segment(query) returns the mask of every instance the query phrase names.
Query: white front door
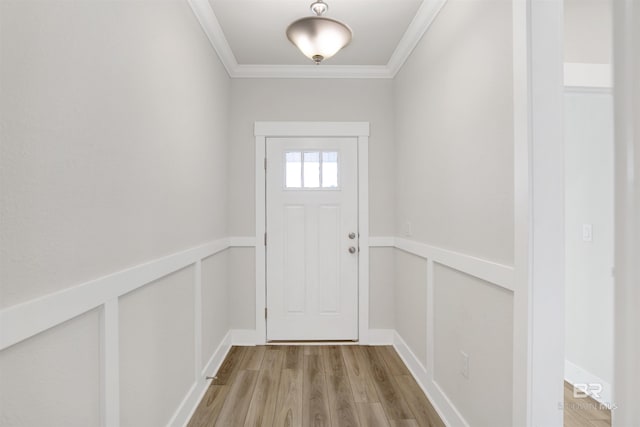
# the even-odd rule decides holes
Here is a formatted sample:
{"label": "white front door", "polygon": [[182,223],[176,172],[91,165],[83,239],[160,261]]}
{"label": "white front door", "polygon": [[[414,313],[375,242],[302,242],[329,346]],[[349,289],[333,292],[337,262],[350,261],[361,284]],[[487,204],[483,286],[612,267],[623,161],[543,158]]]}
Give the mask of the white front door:
{"label": "white front door", "polygon": [[267,340],[358,340],[358,253],[357,138],[267,138],[266,215],[267,244],[266,248],[267,302]]}

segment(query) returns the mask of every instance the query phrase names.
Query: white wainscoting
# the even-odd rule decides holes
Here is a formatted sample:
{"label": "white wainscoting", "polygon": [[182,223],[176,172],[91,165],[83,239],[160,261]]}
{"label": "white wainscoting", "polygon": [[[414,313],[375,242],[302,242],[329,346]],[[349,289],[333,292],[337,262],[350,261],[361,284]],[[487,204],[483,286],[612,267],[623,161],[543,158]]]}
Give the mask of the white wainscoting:
{"label": "white wainscoting", "polygon": [[102,305],[147,284],[200,261],[229,247],[229,239],[225,238],[145,263],[72,287],[0,310],[0,323],[2,327],[0,334],[0,350],[1,350]]}
{"label": "white wainscoting", "polygon": [[[196,272],[200,272],[203,259],[232,247],[256,247],[256,237],[227,237],[155,260],[48,295],[10,307],[0,311],[0,350],[4,349],[95,308],[102,307],[102,421],[102,426],[119,426],[119,378],[118,297],[191,265],[195,266]],[[427,313],[428,319],[427,342],[427,367],[423,366],[419,360],[397,332],[389,329],[368,331],[370,345],[393,345],[400,355],[447,425],[468,425],[454,405],[433,379],[433,262],[438,263],[482,279],[512,291],[514,283],[513,268],[486,260],[406,239],[391,236],[369,238],[369,247],[392,247],[426,259],[429,265],[425,283],[427,287]],[[196,370],[191,388],[175,411],[168,425],[173,426],[182,426],[186,424],[207,389],[208,382],[204,377],[216,372],[232,345],[256,345],[257,339],[256,330],[229,330],[207,362],[200,361],[201,338],[201,299],[199,274],[195,274],[195,296],[194,300],[195,326]]]}
{"label": "white wainscoting", "polygon": [[427,289],[427,332],[426,336],[427,356],[427,367],[423,365],[413,351],[396,331],[393,340],[393,345],[447,426],[465,426],[469,425],[451,400],[434,379],[434,326],[435,322],[434,313],[434,264],[439,264],[478,278],[513,292],[515,279],[513,267],[497,263],[480,258],[457,252],[398,237],[379,237],[369,239],[377,247],[392,247],[422,258],[427,261],[427,272],[424,282]]}
{"label": "white wainscoting", "polygon": [[212,242],[176,253],[69,288],[0,310],[0,351],[10,346],[30,338],[77,316],[96,308],[102,308],[101,329],[101,425],[111,427],[120,425],[119,370],[119,332],[118,298],[154,281],[191,265],[195,266],[194,285],[194,325],[196,366],[193,383],[189,391],[175,411],[168,425],[181,426],[186,424],[209,384],[205,377],[216,372],[234,341],[233,335],[229,331],[206,363],[201,360],[202,337],[201,333],[202,311],[200,276],[202,260],[225,250],[233,245],[244,246],[255,246],[255,238],[223,238]]}
{"label": "white wainscoting", "polygon": [[386,237],[370,237],[370,242],[369,247],[392,247],[465,273],[509,290],[513,292],[514,282],[514,271],[513,267],[497,263],[487,260],[469,255],[415,241],[397,237],[388,236]]}

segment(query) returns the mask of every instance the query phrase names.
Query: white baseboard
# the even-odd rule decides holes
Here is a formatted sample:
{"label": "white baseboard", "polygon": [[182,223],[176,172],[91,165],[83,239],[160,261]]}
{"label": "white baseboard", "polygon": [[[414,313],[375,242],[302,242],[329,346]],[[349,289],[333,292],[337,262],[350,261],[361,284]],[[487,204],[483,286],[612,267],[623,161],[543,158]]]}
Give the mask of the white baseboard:
{"label": "white baseboard", "polygon": [[395,330],[391,329],[370,329],[368,332],[368,345],[393,345],[394,341]]}
{"label": "white baseboard", "polygon": [[602,386],[602,389],[598,392],[597,387],[591,387],[587,389],[587,393],[595,400],[606,405],[613,403],[613,390],[611,384],[599,377],[589,372],[567,360],[565,360],[565,380],[572,385],[579,384],[593,385],[598,384]]}
{"label": "white baseboard", "polygon": [[414,377],[445,425],[450,426],[470,427],[468,424],[457,409],[437,384],[431,379],[423,365],[399,334],[395,331],[393,345],[399,355]]}
{"label": "white baseboard", "polygon": [[424,387],[429,381],[426,368],[424,366],[396,330],[394,332],[393,345],[396,350],[419,384]]}
{"label": "white baseboard", "polygon": [[252,329],[234,329],[230,331],[231,335],[232,345],[241,346],[255,346],[257,342],[257,331]]}
{"label": "white baseboard", "polygon": [[231,336],[231,331],[228,331],[202,371],[201,375],[194,383],[174,414],[171,420],[167,425],[170,426],[186,426],[206,392],[210,384],[210,380],[206,380],[206,376],[212,376],[218,370],[226,356],[232,345]]}

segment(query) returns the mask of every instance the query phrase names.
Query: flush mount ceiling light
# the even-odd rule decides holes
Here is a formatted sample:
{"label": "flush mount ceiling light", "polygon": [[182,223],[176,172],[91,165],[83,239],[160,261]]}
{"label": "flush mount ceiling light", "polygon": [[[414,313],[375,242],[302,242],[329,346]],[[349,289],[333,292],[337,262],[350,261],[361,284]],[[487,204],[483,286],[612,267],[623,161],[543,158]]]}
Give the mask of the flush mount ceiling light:
{"label": "flush mount ceiling light", "polygon": [[328,9],[328,5],[321,0],[318,0],[311,4],[310,9],[317,15],[299,19],[290,24],[286,31],[287,37],[304,55],[313,60],[316,64],[335,55],[340,50],[350,43],[352,36],[352,31],[348,26],[336,20],[322,16]]}

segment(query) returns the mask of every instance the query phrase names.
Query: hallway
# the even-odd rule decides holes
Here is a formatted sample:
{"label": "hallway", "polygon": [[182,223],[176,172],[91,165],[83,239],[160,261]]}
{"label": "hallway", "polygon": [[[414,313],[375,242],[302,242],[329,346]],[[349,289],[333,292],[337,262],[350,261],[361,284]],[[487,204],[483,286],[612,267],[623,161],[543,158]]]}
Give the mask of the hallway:
{"label": "hallway", "polygon": [[[353,43],[318,66],[287,41],[287,26],[312,12],[305,0],[0,0],[0,427],[134,427],[287,424],[507,427],[561,427],[565,362],[564,305],[563,77],[574,75],[571,91],[610,91],[611,70],[618,73],[613,100],[617,112],[639,103],[638,61],[612,68],[605,15],[577,0],[567,9],[564,0],[331,0],[330,16],[352,27]],[[616,370],[600,375],[616,387],[613,427],[640,426],[635,387],[639,383],[637,321],[640,292],[628,287],[640,282],[639,185],[622,174],[640,176],[638,109],[626,113],[614,127],[630,133],[616,150],[615,326],[613,339]],[[629,59],[638,54],[640,8],[625,0],[634,14],[619,23]],[[327,321],[348,313],[329,333],[312,336],[299,319],[306,309]],[[593,221],[576,217],[575,224],[590,235],[573,234],[583,248],[607,233]],[[273,346],[271,340],[323,340],[318,347]],[[288,337],[269,336],[286,307]],[[286,207],[288,230],[272,221]],[[572,318],[597,320],[592,311],[579,309]],[[585,323],[583,342],[591,346],[594,330]],[[345,342],[355,345],[334,347],[324,339]],[[278,293],[292,296],[285,307]]]}

